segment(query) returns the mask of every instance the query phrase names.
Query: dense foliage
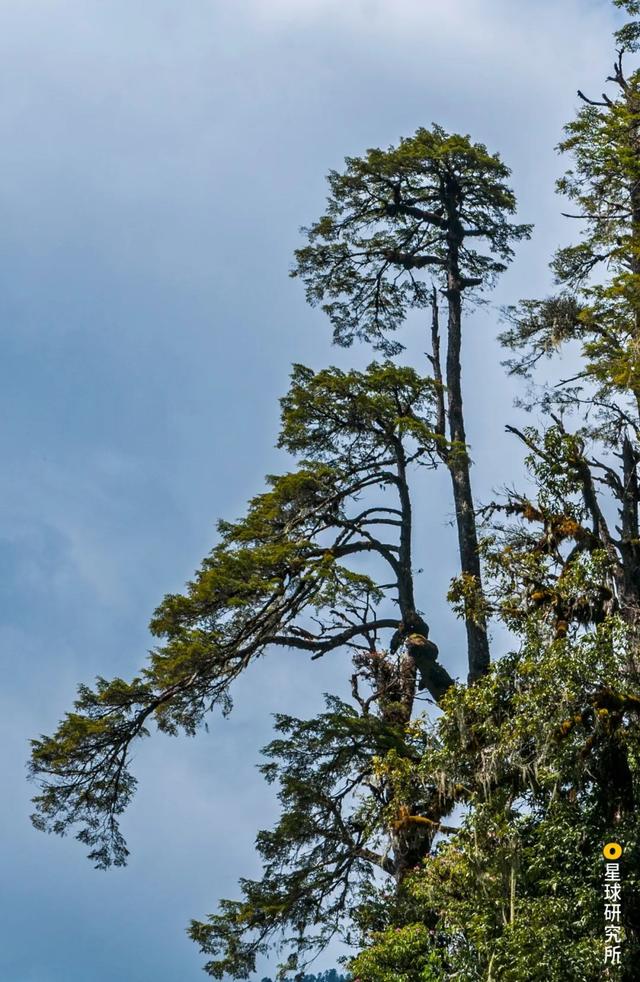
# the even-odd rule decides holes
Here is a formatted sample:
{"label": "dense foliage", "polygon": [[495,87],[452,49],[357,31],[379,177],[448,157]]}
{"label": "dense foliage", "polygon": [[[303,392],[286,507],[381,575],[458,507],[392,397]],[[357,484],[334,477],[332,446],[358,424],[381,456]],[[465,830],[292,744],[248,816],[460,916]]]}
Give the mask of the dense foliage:
{"label": "dense foliage", "polygon": [[[332,969],[318,974],[308,974],[306,973],[300,977],[299,982],[348,982],[347,976],[340,974],[336,969]],[[260,982],[273,982],[270,978],[265,977]]]}
{"label": "dense foliage", "polygon": [[[490,655],[484,609],[472,601],[483,593],[465,425],[461,382],[462,298],[476,295],[493,282],[513,256],[512,244],[529,236],[531,226],[510,222],[516,207],[514,194],[506,183],[510,172],[498,156],[468,138],[434,127],[422,130],[389,150],[372,149],[362,158],[347,158],[344,173],[331,172],[328,179],[330,190],[327,211],[307,232],[309,244],[297,251],[293,275],[303,277],[310,304],[320,303],[333,324],[335,342],[348,347],[357,337],[390,354],[398,354],[403,346],[390,336],[401,327],[409,310],[432,307],[431,362],[439,397],[436,426],[440,459],[450,472],[458,538],[468,648],[469,682],[481,677],[489,665]],[[447,313],[445,364],[441,359],[437,285],[445,301]],[[420,278],[426,269],[430,280]]]}
{"label": "dense foliage", "polygon": [[[279,713],[275,738],[264,751],[263,776],[277,787],[282,812],[275,828],[258,833],[262,878],[241,881],[239,899],[221,901],[219,911],[189,927],[213,977],[250,978],[260,955],[279,950],[281,975],[303,980],[307,959],[337,936],[356,948],[348,970],[358,982],[434,982],[438,980],[632,980],[640,957],[640,554],[638,464],[640,460],[640,72],[625,69],[640,44],[640,24],[633,19],[619,29],[610,93],[583,102],[560,147],[572,164],[558,185],[581,228],[578,241],[559,250],[553,263],[558,289],[552,297],[525,300],[506,311],[507,368],[530,386],[522,400],[545,423],[510,429],[525,458],[528,479],[479,511],[474,505],[462,400],[461,343],[465,307],[501,271],[530,227],[511,222],[516,207],[505,165],[483,146],[435,126],[385,151],[371,150],[330,175],[328,210],[308,231],[293,272],[304,279],[310,302],[323,304],[339,344],[372,343],[385,357],[362,371],[295,366],[282,409],[280,444],[295,461],[290,472],[272,477],[238,522],[219,522],[219,540],[183,594],[167,596],[151,620],[158,646],[137,679],[82,686],[75,706],[53,735],[34,740],[32,770],[41,783],[34,822],[61,834],[73,827],[99,867],[125,863],[127,851],[117,823],[136,786],[129,768],[132,744],[153,725],[169,733],[194,733],[214,705],[230,712],[233,681],[275,645],[319,657],[349,651],[351,701],[328,695],[325,710],[310,721]],[[467,629],[468,680],[453,680],[429,634],[412,549],[416,473],[440,466],[450,471],[461,570],[448,597]],[[621,966],[605,962],[602,846],[612,839],[622,844]],[[398,334],[410,309],[428,309],[431,323],[431,370],[399,364]],[[536,385],[536,371],[565,346],[579,368],[555,386]],[[490,664],[487,625],[492,616],[511,632],[513,651]],[[614,0],[634,19],[640,12],[636,0]],[[418,713],[420,699],[432,704],[432,714]],[[440,305],[446,308],[446,329],[440,334]]]}

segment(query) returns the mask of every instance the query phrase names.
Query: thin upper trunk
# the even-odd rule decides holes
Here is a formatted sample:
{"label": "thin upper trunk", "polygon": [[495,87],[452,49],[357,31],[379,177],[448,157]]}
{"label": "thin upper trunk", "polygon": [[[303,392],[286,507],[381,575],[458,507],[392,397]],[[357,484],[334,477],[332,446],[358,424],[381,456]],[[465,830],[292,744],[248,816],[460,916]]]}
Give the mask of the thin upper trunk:
{"label": "thin upper trunk", "polygon": [[[447,291],[448,305],[448,337],[446,371],[450,448],[448,456],[448,465],[452,481],[462,576],[474,578],[480,597],[482,593],[482,582],[475,512],[470,479],[470,467],[464,423],[461,380],[461,296],[464,283],[460,274],[458,257],[460,240],[456,219],[452,215],[449,254]],[[473,682],[488,671],[490,658],[486,621],[483,611],[476,608],[468,611],[465,619],[468,653],[468,681]]]}

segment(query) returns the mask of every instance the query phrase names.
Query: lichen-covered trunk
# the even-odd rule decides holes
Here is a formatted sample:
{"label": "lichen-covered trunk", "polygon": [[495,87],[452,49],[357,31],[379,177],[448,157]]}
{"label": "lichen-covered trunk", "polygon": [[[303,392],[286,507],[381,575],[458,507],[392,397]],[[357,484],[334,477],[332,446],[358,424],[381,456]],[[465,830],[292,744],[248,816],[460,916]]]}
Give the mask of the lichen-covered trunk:
{"label": "lichen-covered trunk", "polygon": [[[461,572],[465,578],[473,578],[481,595],[482,583],[476,521],[470,477],[470,465],[464,423],[461,380],[461,295],[462,285],[455,260],[449,274],[448,291],[448,334],[446,374],[450,447],[448,465],[452,481],[459,549]],[[483,612],[474,605],[465,618],[468,654],[468,681],[472,683],[487,672],[490,662],[490,656],[486,620]]]}
{"label": "lichen-covered trunk", "polygon": [[396,442],[397,470],[397,485],[402,515],[397,573],[398,583],[398,602],[401,618],[396,634],[391,643],[391,651],[396,651],[402,642],[406,645],[408,657],[405,664],[412,666],[412,686],[410,699],[406,685],[403,700],[408,707],[407,722],[411,715],[416,682],[416,668],[420,674],[420,689],[427,689],[435,701],[439,703],[447,690],[453,685],[454,681],[444,667],[437,662],[438,648],[429,638],[429,627],[416,608],[414,589],[412,561],[412,508],[406,474],[406,460],[401,441]]}

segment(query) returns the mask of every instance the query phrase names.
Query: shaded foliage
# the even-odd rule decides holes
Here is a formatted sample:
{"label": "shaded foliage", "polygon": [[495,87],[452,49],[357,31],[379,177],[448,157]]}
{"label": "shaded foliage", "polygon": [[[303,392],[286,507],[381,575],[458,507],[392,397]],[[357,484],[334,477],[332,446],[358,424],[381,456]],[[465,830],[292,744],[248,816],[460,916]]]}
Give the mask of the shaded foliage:
{"label": "shaded foliage", "polygon": [[[316,974],[303,974],[298,976],[297,982],[349,982],[347,976],[339,973],[336,969],[332,969]],[[273,982],[270,978],[265,977],[260,982]]]}
{"label": "shaded foliage", "polygon": [[[573,157],[573,166],[559,184],[583,230],[578,243],[559,250],[553,266],[562,292],[543,300],[527,300],[509,311],[503,342],[512,352],[510,370],[534,380],[535,369],[569,343],[580,353],[579,375],[557,385],[532,388],[526,406],[544,410],[547,426],[508,427],[526,448],[530,482],[526,493],[511,489],[485,512],[483,549],[488,575],[484,603],[513,633],[520,644],[473,687],[449,689],[433,741],[420,764],[424,777],[452,791],[464,812],[460,832],[440,841],[402,888],[407,898],[399,917],[390,903],[364,929],[365,943],[350,967],[362,982],[387,982],[394,976],[408,982],[458,977],[468,980],[634,980],[640,958],[639,677],[638,455],[640,421],[636,365],[640,318],[638,287],[640,244],[638,109],[639,73],[624,69],[625,53],[637,51],[639,25],[633,21],[616,32],[618,50],[610,79],[616,94],[593,100],[579,93],[584,104],[560,148]],[[611,839],[622,843],[621,966],[606,963],[602,846]],[[617,5],[637,16],[638,4],[621,0]]]}

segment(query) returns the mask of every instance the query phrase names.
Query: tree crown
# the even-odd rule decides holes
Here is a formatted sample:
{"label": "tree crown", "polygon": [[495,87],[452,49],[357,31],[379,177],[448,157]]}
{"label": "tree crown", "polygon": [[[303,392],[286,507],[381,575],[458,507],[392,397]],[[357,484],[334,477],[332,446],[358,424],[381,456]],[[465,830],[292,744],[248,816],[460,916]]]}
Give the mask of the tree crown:
{"label": "tree crown", "polygon": [[293,275],[303,278],[310,303],[321,304],[333,324],[335,342],[348,346],[358,337],[392,355],[403,347],[390,336],[401,326],[409,309],[430,305],[430,287],[420,276],[425,269],[447,289],[464,289],[490,283],[513,257],[512,243],[530,235],[530,226],[509,222],[516,209],[515,197],[507,183],[510,172],[497,154],[490,154],[484,145],[435,126],[423,129],[386,150],[371,149],[362,157],[348,157],[344,171],[331,171],[328,178],[330,191],[326,213],[305,231],[310,243],[297,251]]}

